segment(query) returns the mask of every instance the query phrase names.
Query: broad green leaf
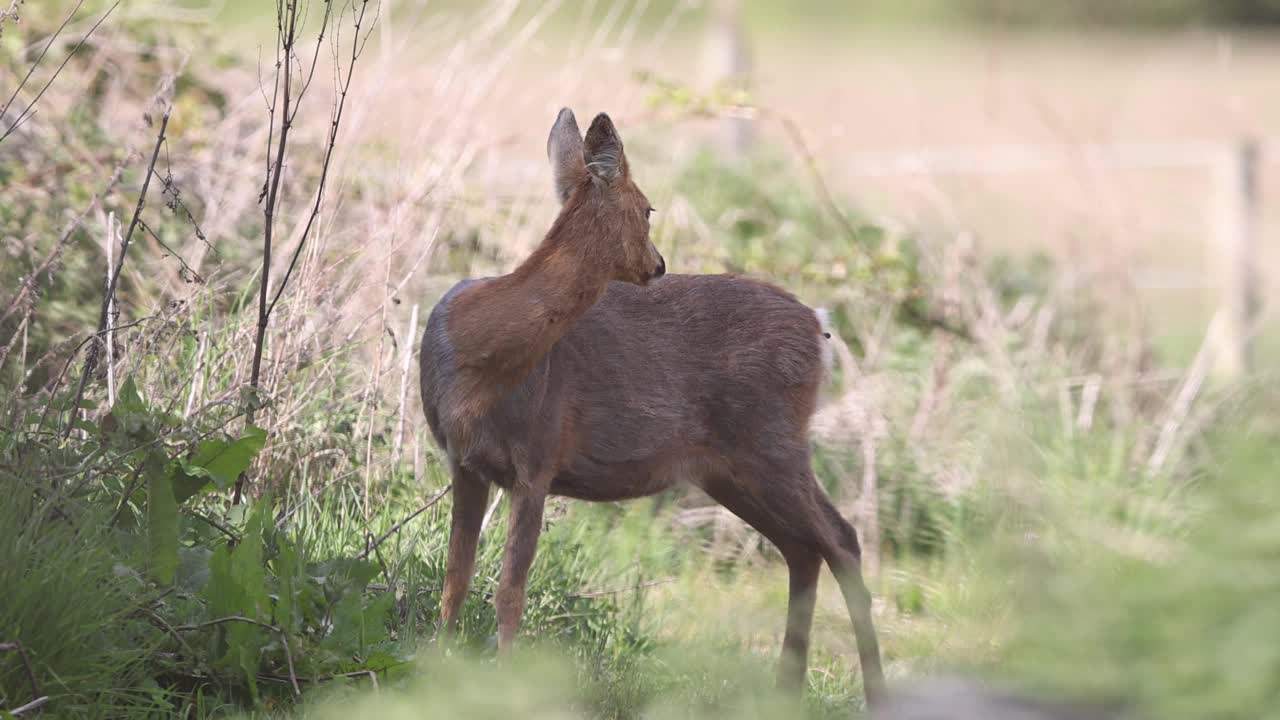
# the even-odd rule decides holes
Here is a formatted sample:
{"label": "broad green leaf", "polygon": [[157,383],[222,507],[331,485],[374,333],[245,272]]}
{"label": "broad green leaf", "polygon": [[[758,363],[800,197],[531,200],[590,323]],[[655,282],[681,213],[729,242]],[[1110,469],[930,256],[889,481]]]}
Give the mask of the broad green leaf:
{"label": "broad green leaf", "polygon": [[128,377],[118,390],[116,400],[112,410],[120,415],[143,414],[147,413],[147,406],[140,394],[132,377]]}
{"label": "broad green leaf", "polygon": [[206,547],[180,547],[178,554],[178,564],[175,579],[175,584],[188,592],[201,592],[209,582],[211,573],[210,565],[213,552]]}
{"label": "broad green leaf", "polygon": [[380,672],[408,663],[409,659],[397,657],[383,650],[378,650],[370,653],[365,659],[360,669]]}
{"label": "broad green leaf", "polygon": [[363,592],[366,587],[380,572],[380,566],[373,561],[350,558],[337,558],[311,565],[308,572],[325,587],[331,598],[335,600],[350,591]]}
{"label": "broad green leaf", "polygon": [[206,468],[192,465],[188,461],[180,459],[171,465],[171,474],[174,494],[177,502],[181,504],[187,500],[213,484],[213,475]]}
{"label": "broad green leaf", "polygon": [[147,512],[149,563],[152,574],[160,583],[169,584],[173,582],[178,564],[178,511],[171,481],[165,470],[165,459],[160,453],[151,453],[147,456],[145,469],[148,485]]}
{"label": "broad green leaf", "polygon": [[241,437],[231,442],[219,439],[208,440],[200,444],[195,454],[188,462],[188,466],[201,468],[209,473],[210,478],[221,489],[226,489],[233,485],[240,474],[248,468],[253,459],[265,444],[266,431],[256,426],[249,426]]}
{"label": "broad green leaf", "polygon": [[[232,551],[224,545],[215,550],[209,562],[209,580],[203,591],[213,617],[239,615],[265,622],[270,622],[270,598],[267,591],[265,567],[263,563],[263,523],[267,508],[263,505],[250,512],[241,540]],[[259,626],[241,622],[231,622],[222,627],[219,666],[244,672],[251,694],[257,700],[256,676],[262,649],[271,639],[269,631]]]}
{"label": "broad green leaf", "polygon": [[306,578],[303,574],[298,551],[289,540],[281,539],[279,552],[273,563],[273,568],[278,579],[279,595],[275,604],[276,624],[287,632],[292,633],[296,625],[300,624],[301,615],[300,608],[300,593]]}
{"label": "broad green leaf", "polygon": [[[368,649],[385,641],[388,635],[386,619],[394,604],[395,598],[392,593],[383,593],[367,601],[362,594],[349,594],[331,608],[332,631],[321,643],[321,647],[342,658],[358,657],[368,655]],[[342,671],[352,671],[363,669],[359,663],[343,662]]]}
{"label": "broad green leaf", "polygon": [[270,641],[267,631],[259,626],[243,623],[232,623],[226,634],[228,650],[225,660],[227,664],[238,668],[243,672],[249,686],[251,698],[255,704],[259,701],[257,678],[262,650]]}
{"label": "broad green leaf", "polygon": [[146,427],[148,418],[148,407],[140,395],[132,377],[126,379],[117,392],[116,400],[111,410],[104,418],[102,422],[103,430],[109,433],[121,432],[127,436],[135,436]]}
{"label": "broad green leaf", "polygon": [[210,610],[215,616],[242,615],[266,622],[270,620],[265,568],[263,562],[262,511],[257,509],[251,512],[240,541],[233,550],[224,545],[215,550],[209,562],[209,581],[203,593],[210,604]]}
{"label": "broad green leaf", "polygon": [[231,550],[224,544],[214,550],[209,560],[209,579],[202,593],[209,603],[210,612],[217,617],[236,613],[241,603],[241,591],[231,570]]}

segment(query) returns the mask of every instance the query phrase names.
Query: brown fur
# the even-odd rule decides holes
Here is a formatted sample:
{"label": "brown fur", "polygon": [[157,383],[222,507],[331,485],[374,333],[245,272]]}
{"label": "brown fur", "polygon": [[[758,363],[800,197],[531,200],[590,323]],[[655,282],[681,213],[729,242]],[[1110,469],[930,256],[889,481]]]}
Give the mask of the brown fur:
{"label": "brown fur", "polygon": [[647,496],[684,482],[696,485],[770,539],[788,560],[791,596],[779,682],[797,690],[802,687],[818,572],[824,559],[838,579],[853,619],[869,702],[878,702],[885,688],[856,535],[816,483],[809,463],[808,426],[823,376],[821,329],[814,312],[779,287],[736,276],[662,276],[666,266],[649,239],[648,200],[632,181],[620,140],[607,116],[598,116],[583,142],[571,113],[562,110],[547,144],[563,209],[541,245],[509,276],[461,283],[432,311],[421,354],[423,403],[432,432],[449,456],[455,483],[454,513],[442,610],[443,630],[452,633],[472,574],[480,523],[492,483],[510,491],[512,519],[497,598],[500,650],[509,649],[523,611],[527,575],[535,550],[548,493],[600,501]]}

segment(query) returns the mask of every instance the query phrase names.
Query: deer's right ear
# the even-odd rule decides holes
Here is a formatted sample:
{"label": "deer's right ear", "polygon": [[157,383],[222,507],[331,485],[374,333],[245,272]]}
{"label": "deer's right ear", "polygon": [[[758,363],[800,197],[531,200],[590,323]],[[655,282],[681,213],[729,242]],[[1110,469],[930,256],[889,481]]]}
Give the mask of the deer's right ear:
{"label": "deer's right ear", "polygon": [[564,107],[559,113],[548,137],[547,150],[552,170],[556,195],[562,204],[568,201],[575,187],[582,182],[587,172],[583,152],[583,140],[574,115],[570,109]]}

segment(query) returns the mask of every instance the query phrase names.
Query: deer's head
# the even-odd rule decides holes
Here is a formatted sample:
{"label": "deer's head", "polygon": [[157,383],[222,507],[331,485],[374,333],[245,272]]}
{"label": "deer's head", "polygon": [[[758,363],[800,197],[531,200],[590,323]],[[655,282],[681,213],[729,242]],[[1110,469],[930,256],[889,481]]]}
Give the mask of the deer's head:
{"label": "deer's head", "polygon": [[604,113],[597,115],[584,137],[580,133],[573,112],[565,107],[559,114],[548,139],[548,154],[552,167],[556,194],[563,206],[556,224],[565,223],[565,241],[574,244],[573,250],[585,262],[603,271],[609,279],[643,285],[665,273],[665,261],[650,239],[650,216],[653,210],[648,199],[632,180],[622,142],[610,118]]}

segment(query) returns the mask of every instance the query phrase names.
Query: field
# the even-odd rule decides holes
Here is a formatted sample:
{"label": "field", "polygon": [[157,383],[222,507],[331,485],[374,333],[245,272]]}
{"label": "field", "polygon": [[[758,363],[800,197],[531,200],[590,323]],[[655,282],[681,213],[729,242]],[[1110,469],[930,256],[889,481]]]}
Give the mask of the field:
{"label": "field", "polygon": [[[250,3],[27,3],[0,17],[1,104],[0,175],[0,712],[20,717],[251,716],[840,717],[865,713],[854,638],[835,582],[823,575],[803,709],[771,690],[788,602],[786,565],[766,540],[692,488],[626,504],[551,503],[516,657],[495,661],[493,601],[508,517],[501,495],[488,511],[459,649],[435,643],[452,496],[445,458],[428,435],[418,400],[416,346],[432,304],[459,278],[506,273],[540,241],[555,216],[545,136],[562,104],[586,118],[606,109],[620,128],[637,181],[658,208],[652,236],[672,272],[738,272],[773,280],[832,314],[838,362],[812,427],[816,472],[837,506],[859,529],[890,686],[904,690],[956,676],[1069,704],[1118,706],[1140,717],[1280,718],[1280,651],[1275,649],[1280,448],[1275,224],[1280,202],[1267,142],[1280,113],[1271,85],[1280,57],[1275,34],[1158,2],[1148,25],[995,24],[947,15],[941,3],[809,3],[806,13],[750,1],[741,15],[755,68],[749,86],[716,85],[716,3],[338,2],[301,5],[288,85],[282,84],[275,13]],[[1217,372],[1212,317],[1225,296],[1214,167],[1111,169],[1084,161],[1031,171],[875,172],[886,158],[921,149],[968,149],[982,161],[1011,146],[1079,148],[1094,143],[1233,143],[1248,136],[1262,141],[1254,260],[1259,286],[1252,364],[1236,375]],[[749,120],[751,143],[728,148],[726,127]]]}

